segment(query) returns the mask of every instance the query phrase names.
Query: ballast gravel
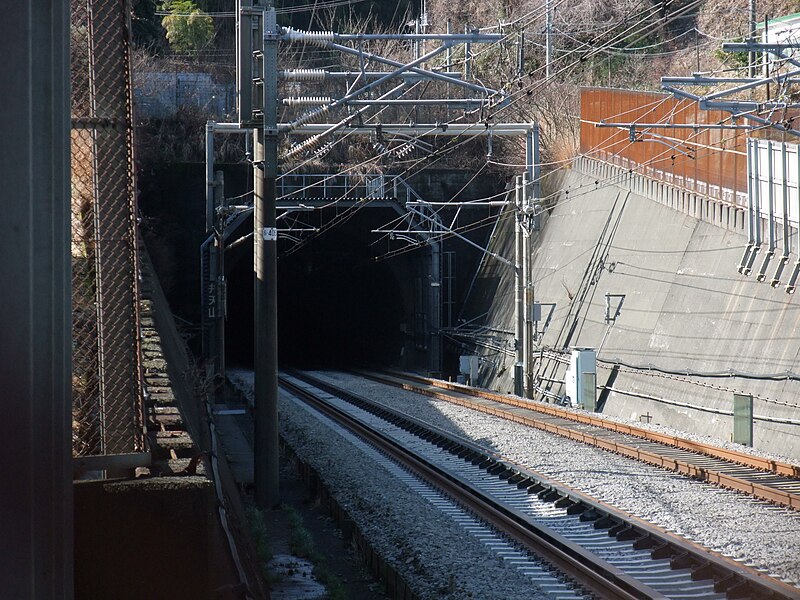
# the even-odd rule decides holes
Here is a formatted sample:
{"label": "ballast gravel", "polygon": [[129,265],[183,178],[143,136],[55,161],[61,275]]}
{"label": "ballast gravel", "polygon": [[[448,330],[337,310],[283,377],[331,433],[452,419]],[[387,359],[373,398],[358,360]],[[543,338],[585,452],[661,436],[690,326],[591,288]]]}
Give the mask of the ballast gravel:
{"label": "ballast gravel", "polygon": [[[300,458],[316,469],[339,503],[356,523],[378,553],[393,565],[420,598],[455,600],[527,600],[544,597],[530,580],[479,543],[449,516],[440,511],[382,468],[378,468],[368,452],[363,452],[364,443],[353,443],[351,436],[329,426],[311,411],[281,392],[279,408],[281,434]],[[251,372],[233,370],[227,376],[246,394],[252,395],[253,377]]]}
{"label": "ballast gravel", "polygon": [[486,446],[509,459],[600,500],[736,560],[800,587],[800,513],[768,504],[745,495],[700,482],[551,434],[452,404],[339,372],[314,372],[315,376]]}

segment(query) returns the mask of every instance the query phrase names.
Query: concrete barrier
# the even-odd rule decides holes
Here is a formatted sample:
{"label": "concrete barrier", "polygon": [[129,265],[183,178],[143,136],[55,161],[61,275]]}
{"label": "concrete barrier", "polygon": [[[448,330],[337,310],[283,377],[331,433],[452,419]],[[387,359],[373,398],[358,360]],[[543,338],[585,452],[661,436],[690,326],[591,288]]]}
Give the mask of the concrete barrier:
{"label": "concrete barrier", "polygon": [[[671,426],[728,440],[733,435],[733,393],[754,395],[754,447],[800,460],[800,381],[761,377],[800,372],[800,309],[797,298],[776,287],[737,272],[746,243],[744,210],[635,175],[617,167],[583,159],[564,175],[553,206],[536,236],[532,258],[535,301],[556,306],[534,356],[539,389],[555,397],[563,395],[566,349],[575,346],[598,348],[598,380],[602,410],[608,414]],[[479,315],[481,297],[493,297],[486,324],[495,331],[514,330],[513,273],[499,264],[486,264],[477,279],[473,314],[466,313],[466,320]],[[512,390],[513,357],[485,349],[481,386],[507,392]],[[510,225],[498,229],[490,249],[505,256],[513,256],[513,231]],[[606,323],[606,293],[622,297],[619,317]],[[784,280],[797,258],[793,254],[783,276]],[[770,275],[778,265],[777,256],[768,267]],[[694,376],[690,372],[719,376]]]}

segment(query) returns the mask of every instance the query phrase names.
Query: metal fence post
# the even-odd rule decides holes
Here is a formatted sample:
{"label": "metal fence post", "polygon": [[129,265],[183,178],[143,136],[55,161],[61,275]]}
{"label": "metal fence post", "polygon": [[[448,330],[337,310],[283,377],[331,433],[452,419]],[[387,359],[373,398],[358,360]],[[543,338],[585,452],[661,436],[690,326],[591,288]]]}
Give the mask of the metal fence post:
{"label": "metal fence post", "polygon": [[148,460],[144,450],[139,318],[138,239],[133,160],[133,130],[130,73],[130,30],[128,3],[102,0],[71,0],[72,194],[73,340],[73,453],[80,457],[102,455],[140,453],[144,465]]}

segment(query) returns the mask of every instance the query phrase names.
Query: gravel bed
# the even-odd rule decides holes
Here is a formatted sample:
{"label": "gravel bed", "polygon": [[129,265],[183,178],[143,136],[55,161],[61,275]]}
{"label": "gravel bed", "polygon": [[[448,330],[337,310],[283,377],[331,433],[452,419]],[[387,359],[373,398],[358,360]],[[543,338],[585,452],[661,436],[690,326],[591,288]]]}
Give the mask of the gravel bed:
{"label": "gravel bed", "polygon": [[[665,435],[683,438],[691,441],[715,446],[749,455],[791,464],[797,464],[797,459],[747,446],[717,437],[684,431],[660,424],[648,423],[615,415],[603,414],[604,420],[631,426]],[[585,414],[584,410],[559,405],[558,408],[573,414]],[[538,400],[529,400],[533,404],[547,404]],[[501,394],[494,390],[486,390],[491,392]]]}
{"label": "gravel bed", "polygon": [[315,372],[316,376],[470,439],[491,448],[509,459],[693,541],[800,587],[800,513],[758,501],[747,496],[700,482],[551,434],[438,400],[338,372]]}
{"label": "gravel bed", "polygon": [[[383,468],[375,468],[374,457],[378,453],[352,436],[332,428],[307,408],[281,392],[279,408],[281,433],[299,457],[317,470],[334,496],[381,555],[392,564],[421,598],[434,599],[528,600],[541,596],[530,580],[479,543],[449,516],[440,511]],[[244,371],[228,371],[228,378],[244,391],[252,390],[252,373]]]}
{"label": "gravel bed", "polygon": [[[749,455],[791,464],[797,464],[797,460],[787,456],[769,452],[713,436],[688,432],[673,428],[666,425],[651,423],[647,423],[615,415],[603,414],[604,419],[617,423],[629,425],[660,434],[683,438],[691,441],[706,444]],[[585,413],[585,411],[569,407],[559,406],[570,413]]]}

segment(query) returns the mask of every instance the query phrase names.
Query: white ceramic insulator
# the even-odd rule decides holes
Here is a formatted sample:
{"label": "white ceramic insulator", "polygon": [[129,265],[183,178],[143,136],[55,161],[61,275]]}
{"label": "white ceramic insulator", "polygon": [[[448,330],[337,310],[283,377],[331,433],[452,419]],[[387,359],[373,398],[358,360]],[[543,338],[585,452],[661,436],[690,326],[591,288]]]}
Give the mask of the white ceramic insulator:
{"label": "white ceramic insulator", "polygon": [[327,74],[326,70],[316,69],[294,69],[292,70],[281,71],[281,75],[283,79],[294,81],[315,82],[325,81]]}
{"label": "white ceramic insulator", "polygon": [[403,158],[411,152],[413,148],[410,144],[406,144],[402,146],[396,151],[396,156],[399,158]]}
{"label": "white ceramic insulator", "polygon": [[319,135],[315,135],[296,145],[289,149],[286,153],[285,158],[293,158],[307,151],[312,151],[318,148],[322,143],[322,137]]}
{"label": "white ceramic insulator", "polygon": [[318,158],[326,154],[330,150],[334,143],[333,141],[329,141],[323,145],[317,150],[314,153],[314,157]]}
{"label": "white ceramic insulator", "polygon": [[283,99],[283,105],[294,107],[307,106],[320,106],[328,104],[333,100],[329,97],[318,96],[306,96],[302,97],[291,97]]}
{"label": "white ceramic insulator", "polygon": [[297,30],[290,27],[284,30],[286,40],[293,42],[303,42],[319,46],[324,47],[330,42],[334,41],[336,35],[331,31],[309,31]]}
{"label": "white ceramic insulator", "polygon": [[289,132],[319,116],[325,115],[330,109],[330,104],[325,105],[311,110],[297,118],[287,126],[287,132]]}

